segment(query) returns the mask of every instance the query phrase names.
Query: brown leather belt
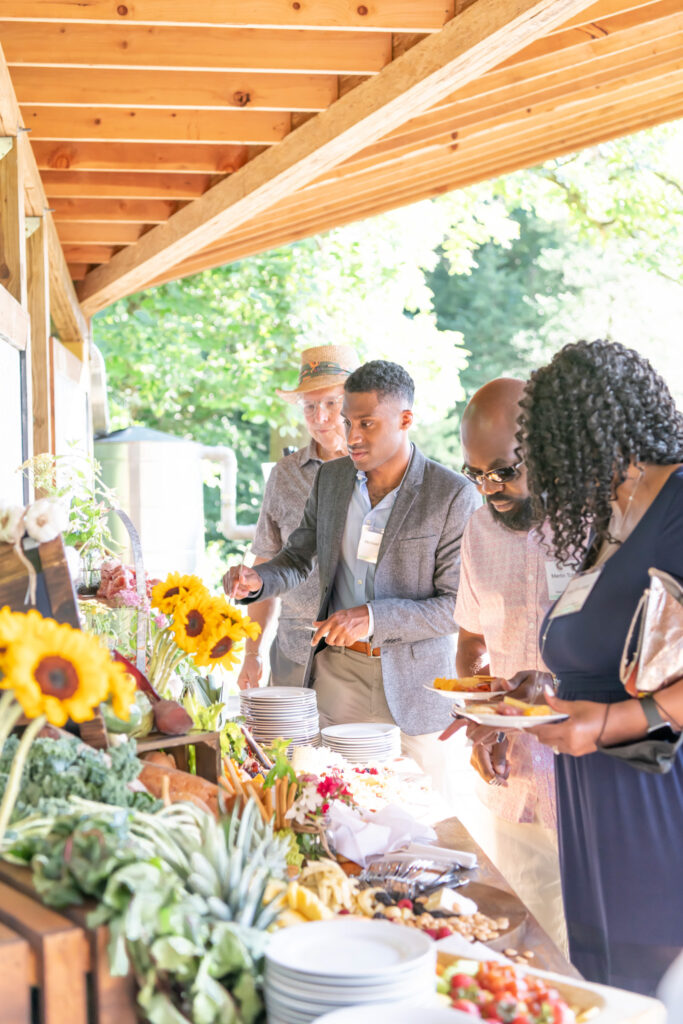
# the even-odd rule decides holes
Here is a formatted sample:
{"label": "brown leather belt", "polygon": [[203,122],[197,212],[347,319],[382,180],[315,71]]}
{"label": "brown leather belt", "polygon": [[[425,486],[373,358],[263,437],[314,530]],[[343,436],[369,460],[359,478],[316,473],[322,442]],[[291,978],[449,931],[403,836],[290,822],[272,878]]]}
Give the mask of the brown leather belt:
{"label": "brown leather belt", "polygon": [[350,645],[344,645],[347,650],[350,650],[364,654],[369,657],[380,657],[381,653],[380,648],[372,648],[370,643],[366,641],[358,641]]}

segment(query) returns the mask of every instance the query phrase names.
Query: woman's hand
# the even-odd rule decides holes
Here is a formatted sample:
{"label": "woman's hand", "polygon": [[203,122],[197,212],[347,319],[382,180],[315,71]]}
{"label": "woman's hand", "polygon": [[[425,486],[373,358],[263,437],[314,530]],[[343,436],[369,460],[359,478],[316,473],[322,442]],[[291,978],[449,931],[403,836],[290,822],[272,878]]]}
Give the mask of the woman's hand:
{"label": "woman's hand", "polygon": [[603,730],[608,705],[590,701],[567,701],[559,699],[546,690],[545,699],[549,707],[558,713],[568,715],[567,719],[560,722],[530,728],[528,731],[536,736],[540,742],[552,749],[554,753],[564,753],[577,757],[597,751],[597,742]]}

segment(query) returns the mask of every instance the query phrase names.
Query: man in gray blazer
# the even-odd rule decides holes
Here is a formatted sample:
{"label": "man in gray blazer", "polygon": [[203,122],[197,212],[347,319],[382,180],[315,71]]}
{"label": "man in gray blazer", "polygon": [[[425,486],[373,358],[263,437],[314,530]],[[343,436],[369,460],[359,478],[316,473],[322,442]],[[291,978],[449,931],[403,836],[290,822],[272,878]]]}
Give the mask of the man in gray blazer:
{"label": "man in gray blazer", "polygon": [[[397,722],[404,735],[404,750],[425,765],[425,750],[408,738],[434,733],[449,724],[449,706],[442,698],[423,689],[437,677],[455,675],[455,606],[459,577],[461,539],[466,522],[481,502],[475,487],[462,476],[428,459],[409,441],[414,385],[406,370],[394,363],[378,360],[359,367],[345,381],[343,411],[349,456],[321,465],[300,523],[278,555],[254,569],[233,566],[223,578],[227,594],[246,603],[282,594],[308,578],[317,555],[320,580],[320,603],[304,685],[315,685],[322,725],[359,721]],[[439,757],[436,745],[430,742],[435,757]]]}

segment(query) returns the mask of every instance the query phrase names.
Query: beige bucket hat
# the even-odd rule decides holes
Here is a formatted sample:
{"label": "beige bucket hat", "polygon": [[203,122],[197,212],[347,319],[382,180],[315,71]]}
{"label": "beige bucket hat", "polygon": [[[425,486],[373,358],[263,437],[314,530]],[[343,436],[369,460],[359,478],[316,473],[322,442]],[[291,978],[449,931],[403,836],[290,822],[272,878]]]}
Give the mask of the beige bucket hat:
{"label": "beige bucket hat", "polygon": [[315,390],[332,387],[343,383],[350,374],[359,365],[357,355],[350,346],[338,345],[329,345],[309,348],[301,352],[301,364],[298,387],[291,390],[276,389],[276,395],[293,404],[302,395]]}

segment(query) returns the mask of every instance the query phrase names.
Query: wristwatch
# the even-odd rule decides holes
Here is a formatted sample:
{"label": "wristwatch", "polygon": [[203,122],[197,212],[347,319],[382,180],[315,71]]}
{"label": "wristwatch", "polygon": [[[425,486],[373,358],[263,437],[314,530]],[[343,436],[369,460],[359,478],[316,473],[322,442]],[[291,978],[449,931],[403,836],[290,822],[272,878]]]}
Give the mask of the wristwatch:
{"label": "wristwatch", "polygon": [[648,734],[664,727],[671,727],[671,723],[667,720],[663,718],[659,707],[653,696],[649,695],[640,699],[640,704],[647,721],[647,732]]}

